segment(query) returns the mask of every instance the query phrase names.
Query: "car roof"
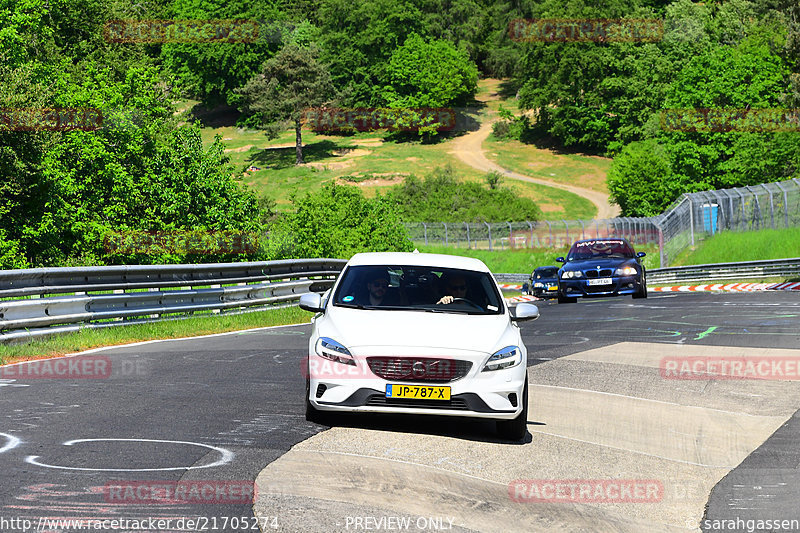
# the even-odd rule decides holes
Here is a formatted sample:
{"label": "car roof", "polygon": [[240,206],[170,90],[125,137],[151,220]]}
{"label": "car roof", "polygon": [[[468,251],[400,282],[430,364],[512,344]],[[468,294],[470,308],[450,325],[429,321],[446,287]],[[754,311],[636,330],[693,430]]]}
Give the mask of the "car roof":
{"label": "car roof", "polygon": [[371,252],[354,254],[348,263],[349,266],[375,265],[420,266],[450,268],[486,272],[491,272],[481,260],[473,258],[443,254],[403,252]]}

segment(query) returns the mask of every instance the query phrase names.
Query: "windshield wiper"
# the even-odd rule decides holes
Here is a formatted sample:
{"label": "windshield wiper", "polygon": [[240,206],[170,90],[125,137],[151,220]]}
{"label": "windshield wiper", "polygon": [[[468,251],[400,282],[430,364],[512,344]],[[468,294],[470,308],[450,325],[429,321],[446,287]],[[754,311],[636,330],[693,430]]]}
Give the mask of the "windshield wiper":
{"label": "windshield wiper", "polygon": [[357,304],[353,304],[337,302],[333,305],[349,308],[358,309],[365,309],[364,305]]}

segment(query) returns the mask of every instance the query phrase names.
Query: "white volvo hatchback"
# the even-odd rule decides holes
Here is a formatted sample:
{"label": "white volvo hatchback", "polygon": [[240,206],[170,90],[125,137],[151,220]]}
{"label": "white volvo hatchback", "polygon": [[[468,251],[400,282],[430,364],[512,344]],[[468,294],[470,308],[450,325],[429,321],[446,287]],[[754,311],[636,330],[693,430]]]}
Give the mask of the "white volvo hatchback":
{"label": "white volvo hatchback", "polygon": [[495,419],[499,435],[518,441],[526,435],[528,406],[527,351],[515,322],[539,318],[538,308],[531,304],[518,304],[515,309],[507,306],[495,280],[484,263],[476,259],[445,255],[413,253],[366,253],[353,256],[343,270],[332,289],[323,295],[311,293],[301,296],[300,307],[315,313],[307,363],[306,396],[306,418],[318,422],[324,412],[336,411],[446,415]]}

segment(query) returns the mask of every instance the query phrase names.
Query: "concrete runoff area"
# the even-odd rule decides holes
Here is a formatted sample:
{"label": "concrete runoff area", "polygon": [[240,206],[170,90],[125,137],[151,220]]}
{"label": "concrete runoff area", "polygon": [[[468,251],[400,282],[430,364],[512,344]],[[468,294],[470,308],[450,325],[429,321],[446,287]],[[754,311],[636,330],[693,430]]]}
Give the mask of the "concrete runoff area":
{"label": "concrete runoff area", "polygon": [[[303,441],[268,466],[257,477],[259,492],[254,514],[282,514],[284,527],[292,531],[363,531],[366,517],[372,526],[383,518],[404,516],[416,519],[441,519],[445,527],[451,519],[453,531],[698,531],[711,490],[800,409],[800,382],[791,380],[759,380],[665,379],[660,371],[664,357],[800,357],[800,350],[678,345],[674,344],[625,342],[573,354],[529,367],[529,440],[516,444],[482,438],[356,427],[334,427]],[[661,494],[645,501],[574,501],[553,493],[541,500],[513,500],[515,479],[567,485],[584,481],[656,481]]]}

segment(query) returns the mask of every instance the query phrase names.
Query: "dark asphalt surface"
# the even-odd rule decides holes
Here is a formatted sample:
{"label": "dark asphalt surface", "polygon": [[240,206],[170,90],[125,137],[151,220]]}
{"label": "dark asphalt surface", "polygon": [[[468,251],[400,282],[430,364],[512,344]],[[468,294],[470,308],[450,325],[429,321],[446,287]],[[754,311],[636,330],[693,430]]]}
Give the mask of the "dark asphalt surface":
{"label": "dark asphalt surface", "polygon": [[[34,530],[42,518],[171,518],[173,526],[149,530],[174,531],[177,518],[200,518],[207,531],[254,531],[251,504],[230,504],[224,495],[211,499],[216,503],[150,502],[134,498],[125,501],[109,500],[105,485],[122,481],[186,481],[252,482],[262,468],[302,440],[327,428],[306,422],[303,415],[303,378],[300,365],[311,327],[306,325],[123,347],[91,354],[109,362],[112,373],[101,379],[35,379],[4,376],[0,381],[0,528],[4,532],[25,531],[10,519],[31,519]],[[800,294],[796,293],[654,294],[647,300],[625,298],[582,301],[574,305],[540,301],[541,319],[521,325],[532,365],[577,352],[623,341],[676,343],[773,348],[800,348]],[[800,418],[797,414],[713,490],[706,518],[800,518],[800,491],[798,443]],[[400,419],[398,431],[419,431],[419,425]],[[456,425],[445,423],[435,430],[457,435]],[[272,517],[263,517],[265,531],[274,530]],[[481,438],[482,433],[470,430],[467,438]],[[234,525],[230,517],[251,517]],[[42,531],[75,531],[68,528],[38,529]],[[143,525],[126,531],[147,531]],[[494,438],[487,428],[486,440]]]}

